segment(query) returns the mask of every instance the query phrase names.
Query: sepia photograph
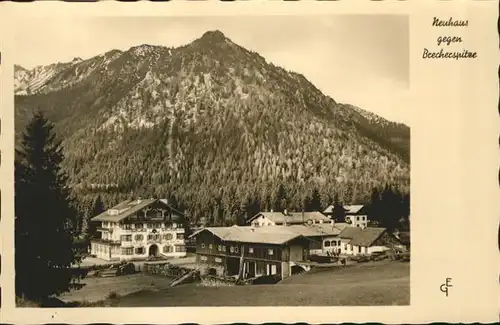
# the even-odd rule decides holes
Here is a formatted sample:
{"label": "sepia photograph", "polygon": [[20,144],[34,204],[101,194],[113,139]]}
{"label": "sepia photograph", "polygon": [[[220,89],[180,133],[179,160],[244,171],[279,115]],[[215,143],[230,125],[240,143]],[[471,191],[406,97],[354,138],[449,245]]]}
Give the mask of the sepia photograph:
{"label": "sepia photograph", "polygon": [[15,289],[16,307],[151,307],[206,306],[410,306],[410,93],[409,15],[333,15],[302,15],[170,17],[50,17],[30,17],[30,24],[20,19],[12,30],[14,36],[15,198]]}

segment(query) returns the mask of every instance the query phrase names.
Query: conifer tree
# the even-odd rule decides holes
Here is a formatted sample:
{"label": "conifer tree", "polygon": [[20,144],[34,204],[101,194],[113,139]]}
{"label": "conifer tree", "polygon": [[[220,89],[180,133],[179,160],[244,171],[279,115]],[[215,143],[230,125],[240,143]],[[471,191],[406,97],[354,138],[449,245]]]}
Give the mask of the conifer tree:
{"label": "conifer tree", "polygon": [[75,225],[76,212],[73,207],[67,182],[67,178],[60,166],[64,159],[61,144],[56,138],[52,124],[40,113],[36,113],[27,126],[23,135],[20,149],[16,151],[15,174],[15,264],[16,276],[15,283],[17,296],[23,296],[32,300],[41,301],[51,295],[61,293],[68,290],[72,277],[71,264],[78,261],[75,254],[73,225]]}
{"label": "conifer tree", "polygon": [[97,230],[97,226],[96,222],[91,221],[91,219],[105,211],[105,209],[104,205],[102,201],[101,195],[98,195],[93,203],[93,207],[91,212],[87,219],[88,221],[88,234],[91,238],[96,236]]}
{"label": "conifer tree", "polygon": [[317,188],[314,188],[309,203],[307,211],[321,211],[321,199],[320,194]]}
{"label": "conifer tree", "polygon": [[333,209],[332,214],[333,212],[333,218],[335,222],[345,222],[345,214],[346,210],[345,210],[343,205],[342,202],[340,202],[338,194],[335,194],[334,199]]}
{"label": "conifer tree", "polygon": [[372,189],[372,190],[370,203],[368,211],[368,219],[372,221],[379,222],[381,221],[381,200],[380,193],[379,189],[376,187]]}

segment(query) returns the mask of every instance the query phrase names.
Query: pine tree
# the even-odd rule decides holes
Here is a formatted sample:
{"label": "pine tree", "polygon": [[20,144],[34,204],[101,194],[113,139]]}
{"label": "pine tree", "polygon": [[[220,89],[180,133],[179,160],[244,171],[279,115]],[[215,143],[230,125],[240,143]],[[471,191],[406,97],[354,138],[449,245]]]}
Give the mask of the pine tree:
{"label": "pine tree", "polygon": [[317,188],[314,188],[312,195],[308,203],[307,211],[321,211],[321,199],[320,194]]}
{"label": "pine tree", "polygon": [[380,222],[381,220],[381,210],[380,212],[381,206],[381,195],[379,189],[376,187],[372,189],[371,199],[368,211],[368,219],[375,222]]}
{"label": "pine tree", "polygon": [[97,226],[96,222],[91,221],[91,219],[105,211],[105,209],[104,205],[102,201],[101,195],[98,195],[93,203],[93,207],[90,214],[89,214],[87,218],[88,226],[88,236],[91,238],[95,237],[97,233]]}
{"label": "pine tree", "polygon": [[15,174],[15,243],[16,295],[39,301],[53,294],[58,294],[68,290],[72,277],[71,264],[77,262],[72,228],[75,224],[76,212],[73,207],[67,182],[67,178],[60,166],[64,159],[61,144],[56,138],[52,124],[40,113],[36,113],[26,128],[22,138],[21,147],[16,153]]}
{"label": "pine tree", "polygon": [[342,202],[340,202],[338,194],[335,194],[334,198],[333,211],[332,210],[333,216],[333,220],[336,222],[345,222],[345,213],[346,211],[343,206]]}

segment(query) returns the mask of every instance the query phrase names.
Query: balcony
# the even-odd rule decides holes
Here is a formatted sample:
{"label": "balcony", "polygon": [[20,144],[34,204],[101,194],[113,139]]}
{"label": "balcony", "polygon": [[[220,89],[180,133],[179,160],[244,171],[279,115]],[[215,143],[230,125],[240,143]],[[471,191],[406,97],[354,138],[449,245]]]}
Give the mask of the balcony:
{"label": "balcony", "polygon": [[121,244],[122,247],[133,247],[133,242],[131,241],[122,241]]}
{"label": "balcony", "polygon": [[93,238],[95,239],[91,239],[92,244],[93,243],[96,243],[112,245],[119,245],[121,244],[120,241],[106,239],[98,238]]}

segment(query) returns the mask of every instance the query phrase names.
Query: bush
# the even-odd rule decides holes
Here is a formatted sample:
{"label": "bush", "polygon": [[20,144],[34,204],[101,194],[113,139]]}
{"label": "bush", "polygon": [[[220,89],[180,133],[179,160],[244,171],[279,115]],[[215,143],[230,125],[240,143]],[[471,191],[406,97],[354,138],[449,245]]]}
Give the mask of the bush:
{"label": "bush", "polygon": [[41,307],[39,303],[34,301],[28,300],[24,297],[16,297],[16,305],[17,307],[21,307],[32,308]]}
{"label": "bush", "polygon": [[365,255],[359,255],[357,261],[358,263],[362,263],[370,261],[370,257]]}
{"label": "bush", "polygon": [[120,296],[120,295],[113,291],[108,294],[107,299],[114,300],[118,299]]}
{"label": "bush", "polygon": [[132,263],[128,263],[124,265],[119,267],[118,275],[123,275],[134,274],[135,272],[135,265]]}

